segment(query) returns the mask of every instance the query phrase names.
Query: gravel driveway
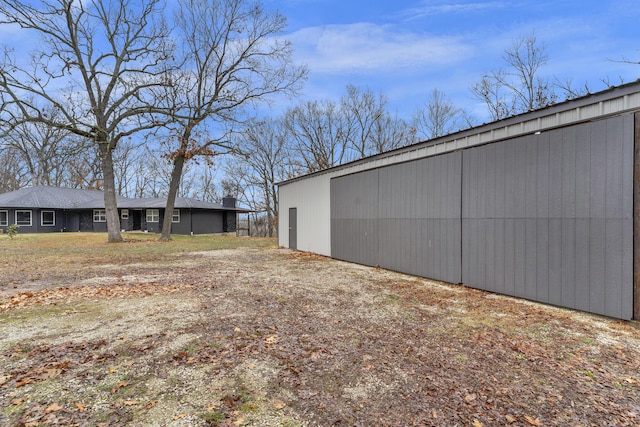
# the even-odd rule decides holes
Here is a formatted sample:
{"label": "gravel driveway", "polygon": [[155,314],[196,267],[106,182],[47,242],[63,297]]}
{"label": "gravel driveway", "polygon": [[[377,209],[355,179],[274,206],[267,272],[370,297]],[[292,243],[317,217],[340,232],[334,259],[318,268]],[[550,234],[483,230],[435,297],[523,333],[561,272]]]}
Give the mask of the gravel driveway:
{"label": "gravel driveway", "polygon": [[0,424],[9,426],[84,425],[182,426],[233,425],[270,426],[497,426],[569,426],[640,425],[640,331],[631,324],[385,271],[278,248],[246,248],[175,254],[171,262],[100,264],[74,274],[73,280],[47,279],[47,274],[2,288],[0,299]]}

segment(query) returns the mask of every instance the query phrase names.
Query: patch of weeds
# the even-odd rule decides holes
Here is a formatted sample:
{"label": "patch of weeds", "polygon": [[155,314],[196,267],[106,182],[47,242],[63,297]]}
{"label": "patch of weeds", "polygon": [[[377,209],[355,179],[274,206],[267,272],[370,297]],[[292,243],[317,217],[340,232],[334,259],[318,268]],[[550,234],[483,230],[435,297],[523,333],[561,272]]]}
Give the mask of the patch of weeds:
{"label": "patch of weeds", "polygon": [[240,401],[243,403],[247,403],[251,400],[251,396],[249,392],[246,388],[242,387],[240,387],[237,392],[236,392],[239,397]]}
{"label": "patch of weeds", "polygon": [[387,295],[385,298],[385,301],[392,304],[398,303],[402,300],[399,297],[391,295]]}
{"label": "patch of weeds", "polygon": [[178,378],[173,376],[169,376],[165,381],[167,385],[173,388],[177,387],[182,385],[182,381]]}
{"label": "patch of weeds", "polygon": [[592,371],[588,370],[582,370],[584,371],[580,371],[580,373],[592,379],[595,379],[596,377],[594,373]]}
{"label": "patch of weeds", "polygon": [[10,359],[8,360],[17,361],[26,358],[33,349],[33,346],[26,344],[23,343],[15,345],[14,347],[9,347],[7,354],[4,355]]}
{"label": "patch of weeds", "polygon": [[225,413],[220,411],[209,411],[198,414],[198,417],[202,419],[206,424],[208,426],[218,426],[225,421],[227,417]]}
{"label": "patch of weeds", "polygon": [[245,402],[240,405],[240,410],[243,412],[257,412],[257,407],[254,403],[250,402]]}
{"label": "patch of weeds", "polygon": [[521,360],[526,360],[526,355],[522,353],[518,353],[516,356],[516,359]]}
{"label": "patch of weeds", "polygon": [[585,337],[581,340],[586,344],[591,345],[596,345],[596,341],[593,338],[589,337]]}
{"label": "patch of weeds", "polygon": [[403,319],[408,320],[415,321],[416,319],[416,317],[414,313],[410,312],[404,312],[402,315]]}
{"label": "patch of weeds", "polygon": [[455,359],[462,363],[464,363],[468,361],[469,360],[468,356],[464,355],[456,355]]}
{"label": "patch of weeds", "polygon": [[23,414],[25,409],[26,404],[25,406],[26,401],[16,404],[12,403],[7,406],[2,406],[1,411],[4,415],[9,416],[17,417]]}

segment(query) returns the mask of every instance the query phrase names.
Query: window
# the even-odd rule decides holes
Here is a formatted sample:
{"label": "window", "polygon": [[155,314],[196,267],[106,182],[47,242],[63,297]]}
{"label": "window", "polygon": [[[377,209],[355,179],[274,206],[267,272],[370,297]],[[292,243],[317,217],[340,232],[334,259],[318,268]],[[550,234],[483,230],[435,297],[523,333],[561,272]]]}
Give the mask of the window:
{"label": "window", "polygon": [[55,212],[53,211],[41,211],[41,226],[55,226]]}
{"label": "window", "polygon": [[147,209],[146,212],[146,221],[149,222],[159,222],[159,210],[157,209]]}
{"label": "window", "polygon": [[20,226],[31,226],[32,224],[32,211],[30,210],[16,210],[15,215],[16,219],[15,223]]}
{"label": "window", "polygon": [[121,212],[121,219],[125,220],[129,219],[129,210],[127,209],[122,209]]}
{"label": "window", "polygon": [[0,211],[0,226],[8,226],[8,211],[6,210],[2,210],[4,211]]}
{"label": "window", "polygon": [[172,223],[179,223],[180,221],[180,211],[179,209],[175,209],[173,210],[172,219]]}
{"label": "window", "polygon": [[94,209],[93,212],[93,221],[96,222],[106,222],[106,210],[102,209]]}

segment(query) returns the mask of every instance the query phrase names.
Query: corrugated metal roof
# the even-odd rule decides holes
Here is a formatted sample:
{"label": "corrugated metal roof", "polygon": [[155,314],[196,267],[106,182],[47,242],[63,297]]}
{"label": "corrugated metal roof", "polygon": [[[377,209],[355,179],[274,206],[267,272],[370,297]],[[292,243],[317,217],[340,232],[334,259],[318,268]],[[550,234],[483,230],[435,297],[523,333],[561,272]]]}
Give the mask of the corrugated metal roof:
{"label": "corrugated metal roof", "polygon": [[[0,208],[59,209],[104,209],[104,195],[102,191],[43,186],[35,186],[21,189],[12,192],[0,194]],[[119,208],[138,209],[161,209],[166,207],[166,198],[128,198],[117,195],[117,203]],[[177,197],[175,204],[175,209],[202,209],[244,212],[252,212],[248,209],[224,207],[222,205],[189,198]]]}

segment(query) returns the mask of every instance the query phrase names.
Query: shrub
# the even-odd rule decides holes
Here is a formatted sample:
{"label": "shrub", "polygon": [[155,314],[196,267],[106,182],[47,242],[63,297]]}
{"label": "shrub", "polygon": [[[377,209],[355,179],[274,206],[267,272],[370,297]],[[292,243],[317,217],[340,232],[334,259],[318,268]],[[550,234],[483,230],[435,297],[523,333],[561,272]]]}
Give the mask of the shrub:
{"label": "shrub", "polygon": [[8,235],[10,239],[12,239],[16,236],[18,231],[19,225],[15,224],[8,226],[6,230],[7,234]]}

